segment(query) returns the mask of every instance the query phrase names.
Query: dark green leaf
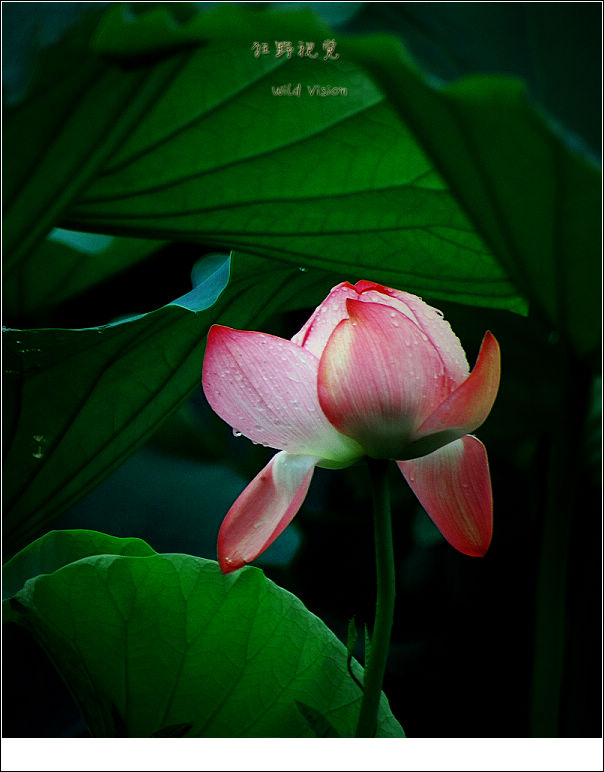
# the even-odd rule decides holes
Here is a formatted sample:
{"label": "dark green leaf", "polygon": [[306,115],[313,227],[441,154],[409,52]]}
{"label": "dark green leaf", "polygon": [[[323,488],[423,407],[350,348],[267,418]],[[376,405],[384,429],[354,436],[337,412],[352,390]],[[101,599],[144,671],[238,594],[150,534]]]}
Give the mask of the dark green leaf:
{"label": "dark green leaf", "polygon": [[183,737],[188,735],[193,727],[192,723],[188,722],[186,723],[176,724],[164,727],[154,732],[153,737]]}
{"label": "dark green leaf", "polygon": [[[353,736],[361,697],[346,671],[346,648],[297,598],[268,581],[261,571],[250,567],[224,577],[215,562],[180,554],[134,557],[105,554],[78,560],[48,574],[32,577],[15,597],[21,605],[10,617],[29,628],[51,657],[79,703],[93,735],[143,737],[163,735],[167,728],[190,726],[187,736],[240,737]],[[403,731],[390,712],[386,698],[382,696],[378,736],[403,736]],[[99,535],[89,534],[93,548]]]}
{"label": "dark green leaf", "polygon": [[426,79],[413,65],[398,42],[387,37],[350,43],[349,51],[370,70],[437,165],[506,271],[530,301],[553,325],[567,335],[581,355],[594,351],[600,338],[601,278],[600,217],[601,170],[597,164],[565,133],[535,107],[527,95],[526,87],[519,80],[477,76],[444,87]]}
{"label": "dark green leaf", "polygon": [[225,262],[210,256],[202,260],[195,277],[202,281],[192,292],[169,305],[124,322],[80,330],[9,330],[4,332],[4,426],[6,447],[4,497],[5,549],[12,554],[125,460],[200,384],[205,336],[210,325],[218,320],[227,325],[244,328],[256,325],[278,310],[316,304],[339,279],[320,271],[303,272],[285,265],[276,268],[271,261],[244,255],[234,258],[232,282],[215,304],[216,296],[226,282]]}
{"label": "dark green leaf", "polygon": [[[225,6],[191,20],[213,44],[177,53],[158,62],[118,69],[90,52],[81,65],[67,46],[54,48],[33,92],[23,104],[7,113],[7,146],[16,146],[7,170],[6,273],[17,286],[32,247],[60,219],[69,228],[148,238],[196,241],[256,253],[305,267],[313,266],[359,278],[369,278],[435,298],[447,298],[466,303],[522,310],[522,299],[484,244],[416,141],[363,70],[343,55],[336,62],[301,58],[254,57],[249,40],[251,33],[268,35],[288,16],[290,29],[304,30],[305,39],[321,41],[327,30],[308,13],[298,17],[245,11]],[[112,9],[111,33],[99,28],[95,46],[106,53],[122,28],[122,42],[136,39],[119,9]],[[346,96],[310,96],[306,88],[319,84],[346,88]],[[301,97],[274,97],[272,86],[301,83]],[[148,23],[155,29],[165,15],[162,10]],[[68,76],[59,78],[57,71],[68,68]]]}
{"label": "dark green leaf", "polygon": [[522,79],[537,102],[566,126],[586,139],[594,150],[599,150],[601,139],[601,10],[595,3],[494,3],[467,2],[463,3],[366,3],[353,19],[340,28],[340,33],[367,34],[371,33],[396,34],[403,42],[424,71],[442,80],[451,81],[473,74],[512,75]]}
{"label": "dark green leaf", "polygon": [[13,105],[21,101],[29,88],[36,69],[37,59],[41,51],[53,44],[68,32],[69,28],[77,25],[81,35],[87,28],[81,21],[98,17],[100,3],[78,3],[54,2],[34,5],[30,3],[14,3],[5,5],[2,15],[3,35],[2,39],[3,53],[3,104]]}
{"label": "dark green leaf", "polygon": [[362,691],[364,688],[362,682],[358,680],[352,669],[352,664],[354,648],[358,639],[358,632],[356,626],[354,616],[349,621],[347,635],[347,666],[349,674]]}
{"label": "dark green leaf", "polygon": [[228,41],[235,44],[243,41],[251,50],[251,42],[261,37],[268,40],[281,39],[310,39],[314,35],[328,36],[329,31],[308,8],[279,9],[275,10],[253,4],[243,7],[228,3],[214,3],[200,11],[190,4],[188,11],[182,14],[183,6],[172,2],[155,4],[151,7],[137,4],[116,4],[104,13],[94,35],[92,47],[95,52],[122,61],[151,57],[205,42],[214,43]]}
{"label": "dark green leaf", "polygon": [[7,271],[3,286],[5,314],[22,315],[54,306],[80,293],[143,260],[160,247],[165,242],[130,238],[121,238],[56,229],[20,264],[20,270]]}
{"label": "dark green leaf", "polygon": [[86,50],[77,36],[78,46],[70,38],[44,52],[35,85],[23,102],[4,111],[4,264],[5,278],[22,269],[21,263],[57,222],[65,209],[102,165],[141,120],[150,103],[173,76],[180,63],[178,57],[158,64],[152,68],[124,70],[106,63]]}
{"label": "dark green leaf", "polygon": [[329,721],[317,710],[297,700],[295,702],[298,709],[317,737],[340,737]]}
{"label": "dark green leaf", "polygon": [[[503,307],[518,306],[518,298],[415,141],[364,73],[350,63],[307,60],[255,59],[250,49],[196,50],[181,66],[178,77],[159,96],[154,108],[65,216],[69,227],[158,238],[198,239],[210,244],[238,247],[304,266],[314,266],[372,278],[434,297]],[[323,98],[304,93],[299,97],[275,97],[271,86],[301,83],[303,89],[326,80],[349,91],[347,96]],[[206,77],[213,72],[211,88]],[[207,86],[200,92],[199,80]]]}
{"label": "dark green leaf", "polygon": [[210,318],[202,312],[213,305],[228,280],[228,259],[209,258],[209,275],[187,295],[158,310],[122,322],[81,330],[9,330],[4,332],[5,416],[5,522],[5,547],[23,546],[47,523],[105,477],[135,449],[162,419],[184,401],[200,377],[204,335]]}
{"label": "dark green leaf", "polygon": [[347,651],[349,659],[351,659],[353,654],[354,648],[358,639],[358,633],[354,617],[349,620],[347,634]]}

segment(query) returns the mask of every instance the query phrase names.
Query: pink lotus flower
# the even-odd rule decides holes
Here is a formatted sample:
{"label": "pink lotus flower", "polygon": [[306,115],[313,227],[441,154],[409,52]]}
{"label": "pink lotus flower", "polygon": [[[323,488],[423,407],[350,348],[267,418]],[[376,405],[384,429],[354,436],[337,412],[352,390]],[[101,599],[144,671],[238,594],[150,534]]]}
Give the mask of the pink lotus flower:
{"label": "pink lotus flower", "polygon": [[485,334],[475,366],[471,373],[460,343],[441,313],[411,294],[361,280],[353,286],[346,282],[336,286],[291,341],[260,332],[240,331],[214,324],[209,333],[202,378],[204,392],[214,411],[238,432],[254,441],[280,450],[234,502],[221,527],[218,540],[218,560],[224,573],[240,568],[260,555],[284,530],[304,502],[315,466],[337,469],[349,466],[364,456],[394,459],[418,499],[448,542],[464,554],[479,556],[486,554],[492,535],[492,496],[486,449],[471,433],[488,417],[498,389],[500,370],[499,344],[489,331]]}

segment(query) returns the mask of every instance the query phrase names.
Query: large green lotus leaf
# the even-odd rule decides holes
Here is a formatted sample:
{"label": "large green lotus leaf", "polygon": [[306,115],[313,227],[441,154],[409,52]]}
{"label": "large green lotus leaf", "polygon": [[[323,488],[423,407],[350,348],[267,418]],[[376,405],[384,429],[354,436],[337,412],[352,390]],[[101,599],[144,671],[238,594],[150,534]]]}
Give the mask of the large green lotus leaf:
{"label": "large green lotus leaf", "polygon": [[[507,307],[518,305],[518,295],[473,230],[453,196],[446,189],[415,140],[364,73],[348,61],[328,62],[305,59],[254,58],[248,47],[197,49],[183,63],[178,76],[172,80],[138,127],[66,213],[65,222],[71,227],[149,237],[195,240],[252,251],[302,265],[358,273],[432,297]],[[347,96],[323,98],[304,93],[299,97],[277,97],[272,94],[272,86],[301,83],[302,90],[325,81],[347,89]]]}
{"label": "large green lotus leaf", "polygon": [[528,97],[526,86],[516,79],[475,76],[444,86],[427,79],[409,60],[403,47],[390,36],[356,41],[347,50],[369,69],[432,158],[508,274],[547,322],[566,335],[581,355],[596,350],[600,337],[601,281],[601,168],[582,146],[544,115]]}
{"label": "large green lotus leaf", "polygon": [[[111,537],[93,532],[79,532],[73,562],[67,563],[68,549],[60,550],[67,564],[47,574],[33,575],[5,606],[5,618],[26,626],[47,651],[80,705],[93,736],[312,737],[330,735],[353,737],[362,693],[347,671],[345,646],[294,596],[269,581],[259,569],[249,567],[228,576],[222,575],[216,562],[181,554],[126,556],[111,554]],[[378,736],[404,736],[383,694],[379,717]],[[64,538],[71,545],[72,533],[51,535],[54,541]],[[92,557],[80,557],[96,548],[105,553]],[[354,662],[355,676],[362,677],[361,667]],[[27,547],[43,554],[44,547]]]}
{"label": "large green lotus leaf", "polygon": [[55,306],[142,261],[162,246],[164,242],[144,239],[124,238],[55,229],[34,249],[22,263],[13,264],[13,268],[5,271],[3,279],[4,313],[10,315],[24,315]]}
{"label": "large green lotus leaf", "polygon": [[[122,28],[121,44],[139,39],[126,18],[109,34],[98,28],[95,49],[105,54],[73,52],[66,42],[49,51],[33,91],[23,103],[6,111],[6,147],[11,147],[6,197],[6,271],[21,272],[31,250],[52,225],[60,224],[73,229],[148,238],[195,241],[242,250],[299,265],[358,274],[431,297],[522,310],[522,298],[475,231],[414,138],[365,72],[349,59],[255,57],[246,35],[274,32],[276,16],[226,6],[198,16],[203,22],[197,38],[209,37],[209,44],[193,46],[163,57],[108,64],[112,43]],[[293,26],[320,48],[326,30],[307,13],[296,23],[288,13],[290,34]],[[309,96],[307,85],[345,87],[347,96]],[[301,97],[274,97],[272,87],[285,83],[301,84]],[[121,6],[108,12],[124,15]],[[133,43],[132,55],[141,53]]]}
{"label": "large green lotus leaf", "polygon": [[118,323],[76,330],[58,329],[4,330],[4,341],[4,547],[10,553],[35,537],[49,522],[90,490],[132,453],[170,413],[174,411],[200,384],[205,337],[209,326],[216,321],[238,328],[260,327],[262,320],[279,310],[317,304],[340,278],[317,270],[303,272],[286,264],[274,265],[270,260],[241,255],[233,257],[232,278],[226,291],[221,294],[228,277],[228,259],[209,255],[197,264],[194,291],[167,306]]}

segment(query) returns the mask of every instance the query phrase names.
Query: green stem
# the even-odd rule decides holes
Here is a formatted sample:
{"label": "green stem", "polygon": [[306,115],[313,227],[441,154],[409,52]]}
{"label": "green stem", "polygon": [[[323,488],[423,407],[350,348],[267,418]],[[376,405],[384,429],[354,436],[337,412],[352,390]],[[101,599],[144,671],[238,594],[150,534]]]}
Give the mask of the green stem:
{"label": "green stem", "polygon": [[388,478],[388,460],[367,459],[372,482],[373,496],[373,508],[377,577],[377,591],[376,612],[368,663],[365,669],[364,684],[364,691],[356,733],[356,737],[375,737],[379,704],[389,647],[394,612],[395,592],[395,577]]}

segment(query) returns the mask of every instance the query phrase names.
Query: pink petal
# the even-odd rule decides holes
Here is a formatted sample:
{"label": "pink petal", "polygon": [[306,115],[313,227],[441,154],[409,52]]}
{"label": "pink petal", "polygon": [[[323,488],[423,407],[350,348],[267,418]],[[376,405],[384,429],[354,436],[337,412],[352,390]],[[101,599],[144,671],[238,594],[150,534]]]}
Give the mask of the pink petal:
{"label": "pink petal", "polygon": [[292,455],[283,451],[274,456],[267,465],[242,492],[225,517],[218,536],[218,558],[221,571],[226,574],[242,567],[256,558],[278,537],[291,521],[300,508],[305,499],[318,457]]}
{"label": "pink petal", "polygon": [[205,395],[214,411],[237,431],[257,443],[301,454],[317,456],[343,464],[350,462],[362,454],[356,443],[340,434],[329,422],[320,409],[316,387],[319,360],[310,352],[286,340],[265,333],[240,331],[214,324],[210,330],[204,360],[202,381]]}
{"label": "pink petal", "polygon": [[[488,416],[497,394],[500,377],[500,352],[498,342],[490,331],[486,331],[475,366],[468,378],[422,423],[417,432],[417,448],[423,445],[421,438],[431,441],[437,441],[440,445],[461,437],[479,427]],[[413,452],[412,446],[407,452]]]}
{"label": "pink petal", "polygon": [[359,294],[365,293],[373,290],[385,292],[388,288],[384,287],[384,286],[377,283],[366,280],[358,280],[354,286],[354,287]]}
{"label": "pink petal", "polygon": [[418,326],[405,315],[382,304],[348,300],[347,305],[350,319],[341,321],[330,337],[320,361],[318,379],[319,402],[325,414],[338,430],[358,441],[369,455],[381,458],[401,458],[405,448],[422,422],[449,394],[443,363],[438,353]]}
{"label": "pink petal", "polygon": [[492,537],[492,495],[486,448],[475,436],[467,435],[428,455],[415,460],[396,462],[425,510],[448,542],[463,554],[482,557],[487,551]]}
{"label": "pink petal", "polygon": [[[331,290],[326,298],[315,310],[309,319],[297,334],[292,338],[292,342],[309,350],[317,356],[321,356],[331,334],[340,322],[348,318],[347,300],[356,300],[381,304],[399,311],[408,316],[413,321],[417,321],[409,308],[396,297],[397,290],[391,290],[373,282],[362,280],[353,286],[347,282],[340,283]],[[397,293],[402,296],[407,293]]]}
{"label": "pink petal", "polygon": [[443,317],[442,312],[425,303],[422,299],[412,294],[384,287],[384,292],[406,305],[418,325],[428,337],[440,354],[453,387],[457,386],[467,378],[469,373],[469,368],[466,356],[460,341],[452,330],[450,325]]}
{"label": "pink petal", "polygon": [[347,281],[335,286],[329,293],[327,297],[315,310],[309,319],[297,334],[291,339],[293,343],[303,347],[320,358],[328,339],[335,328],[342,320],[348,318],[348,313],[346,307],[346,300],[352,298],[358,298],[358,292]]}
{"label": "pink petal", "polygon": [[346,301],[352,299],[364,302],[379,303],[399,311],[416,323],[432,343],[441,357],[452,390],[468,377],[469,369],[465,354],[460,342],[451,329],[449,323],[444,320],[441,312],[433,308],[414,295],[365,280],[360,280],[353,286],[346,282],[339,284],[331,290],[328,296],[313,313],[301,330],[292,338],[293,342],[308,349],[320,357],[331,334],[341,320],[348,318]]}

